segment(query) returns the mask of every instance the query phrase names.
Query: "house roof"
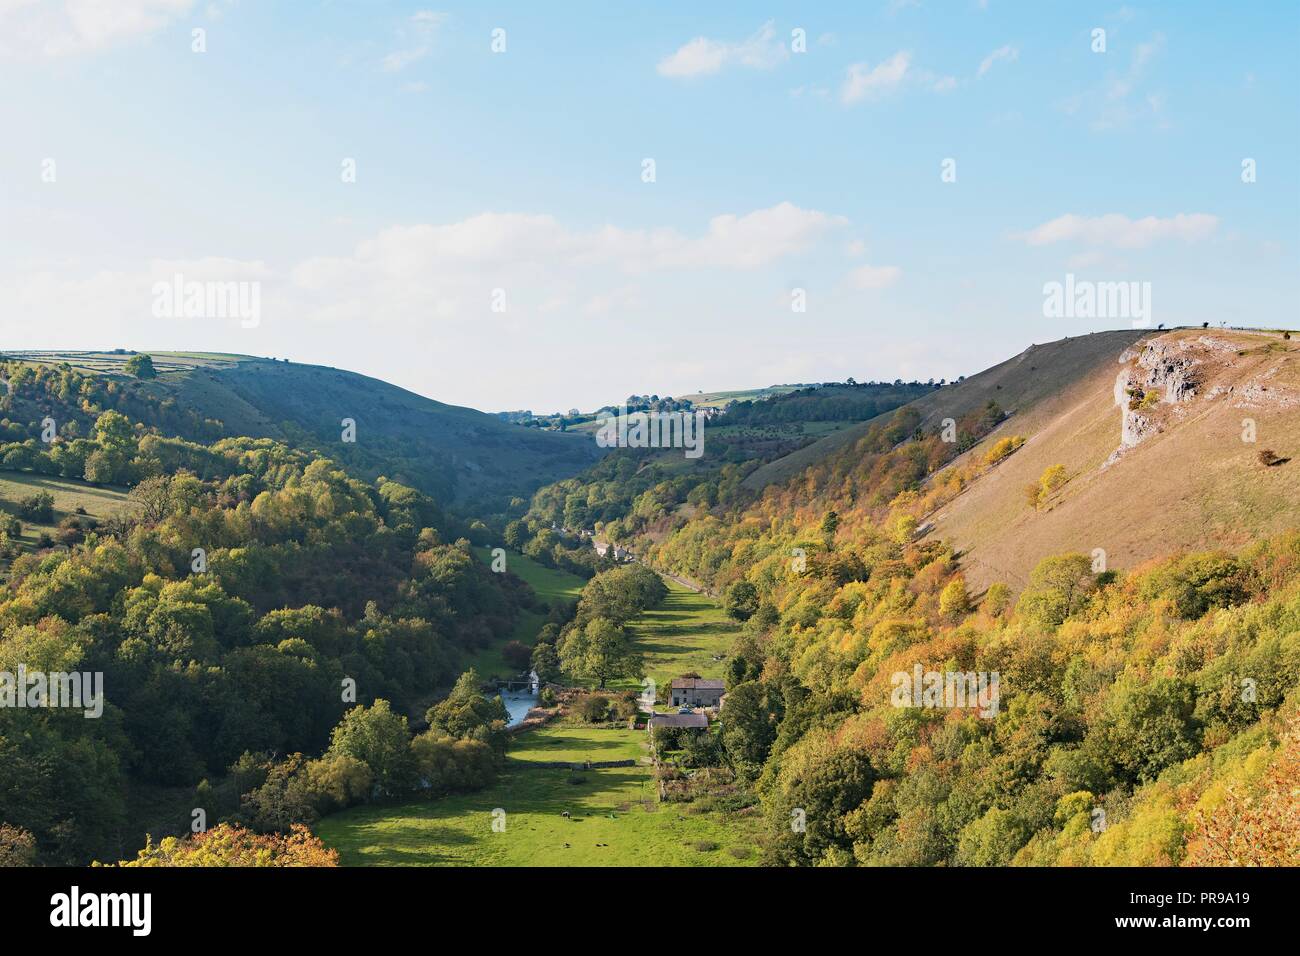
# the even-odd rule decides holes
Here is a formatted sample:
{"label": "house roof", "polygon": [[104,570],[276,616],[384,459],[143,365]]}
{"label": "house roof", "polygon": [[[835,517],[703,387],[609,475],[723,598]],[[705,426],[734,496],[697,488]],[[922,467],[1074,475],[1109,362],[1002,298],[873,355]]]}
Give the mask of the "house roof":
{"label": "house roof", "polygon": [[703,714],[656,714],[649,719],[649,727],[696,728],[708,728],[708,717]]}
{"label": "house roof", "polygon": [[725,687],[725,681],[718,679],[680,678],[675,678],[671,683],[671,689],[678,689],[723,690]]}

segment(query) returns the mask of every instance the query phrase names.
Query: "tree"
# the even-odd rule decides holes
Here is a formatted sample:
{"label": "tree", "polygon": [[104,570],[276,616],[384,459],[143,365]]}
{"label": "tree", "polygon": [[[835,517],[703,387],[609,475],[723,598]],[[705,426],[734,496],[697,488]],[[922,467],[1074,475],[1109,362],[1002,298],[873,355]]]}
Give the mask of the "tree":
{"label": "tree", "polygon": [[821,532],[826,546],[828,550],[833,549],[834,538],[840,525],[840,517],[836,511],[830,510],[825,514],[820,526]]}
{"label": "tree", "polygon": [[970,610],[970,602],[964,579],[961,575],[955,575],[941,592],[939,599],[939,608],[940,614],[949,620],[954,621],[968,614]]}
{"label": "tree", "polygon": [[36,845],[34,835],[25,829],[7,824],[0,824],[0,867],[24,867],[34,865],[36,860]]}
{"label": "tree", "polygon": [[1052,626],[1058,625],[1082,607],[1096,586],[1096,580],[1089,557],[1081,553],[1046,558],[1031,572],[1029,585],[1022,594],[1017,605],[1017,611],[1031,621]]}
{"label": "tree", "polygon": [[623,627],[606,618],[598,617],[588,621],[585,626],[575,626],[564,638],[559,649],[560,659],[565,670],[577,678],[596,681],[602,690],[610,678],[638,677],[643,671],[642,657]]}
{"label": "tree", "polygon": [[749,681],[732,687],[727,696],[722,723],[722,740],[733,767],[742,776],[755,777],[767,759],[777,735],[777,727],[783,715],[784,703],[781,694],[772,690],[769,685],[756,681]]}
{"label": "tree", "polygon": [[1300,717],[1290,720],[1290,730],[1282,740],[1262,778],[1247,789],[1238,784],[1229,785],[1221,803],[1210,810],[1199,810],[1195,817],[1195,829],[1188,840],[1189,852],[1186,863],[1193,866],[1293,866],[1300,857],[1300,800],[1296,799],[1297,782],[1300,778]]}
{"label": "tree", "polygon": [[223,823],[205,832],[183,839],[169,837],[157,844],[148,842],[134,860],[118,863],[124,867],[338,867],[338,851],[328,848],[303,825],[294,825],[289,835],[277,833],[262,835],[235,825]]}
{"label": "tree", "polygon": [[560,675],[561,666],[559,657],[554,644],[538,642],[531,651],[531,667],[537,674],[541,682],[546,683],[554,682]]}
{"label": "tree", "polygon": [[503,534],[503,539],[506,546],[516,551],[522,551],[528,541],[529,533],[526,523],[517,518],[506,525]]}
{"label": "tree", "polygon": [[130,421],[125,415],[109,409],[98,416],[95,426],[96,439],[104,449],[123,449],[133,441],[134,435],[134,429]]}
{"label": "tree", "polygon": [[1104,713],[1084,741],[1084,751],[1101,766],[1107,767],[1116,779],[1129,783],[1144,783],[1155,779],[1164,768],[1194,756],[1199,748],[1201,728],[1195,716],[1196,695],[1194,685],[1182,678],[1160,677],[1145,683],[1135,681],[1119,685],[1108,697]]}
{"label": "tree", "polygon": [[724,608],[727,614],[734,619],[742,622],[747,620],[757,611],[759,602],[758,591],[753,584],[745,580],[741,580],[732,584],[725,595]]}
{"label": "tree", "polygon": [[157,374],[150,355],[141,353],[132,356],[125,364],[125,372],[130,375],[134,375],[137,379],[151,379],[156,378]]}
{"label": "tree", "polygon": [[53,521],[53,511],[54,499],[51,493],[44,491],[40,491],[21,499],[18,505],[18,510],[21,517],[32,522],[47,524]]}
{"label": "tree", "polygon": [[1036,509],[1046,502],[1054,492],[1064,485],[1070,479],[1064,465],[1059,464],[1050,466],[1044,470],[1036,484],[1026,486],[1026,497],[1029,504]]}
{"label": "tree", "polygon": [[473,668],[461,674],[447,698],[429,709],[426,716],[431,732],[456,739],[474,739],[487,743],[498,753],[504,753],[506,742],[505,727],[510,717],[500,696],[486,697],[481,690],[481,679]]}
{"label": "tree", "polygon": [[358,706],[348,711],[332,733],[329,755],[348,755],[362,761],[369,767],[380,790],[387,795],[394,795],[410,789],[413,782],[413,765],[409,747],[409,736],[406,717],[393,713],[387,700],[377,699],[371,707]]}
{"label": "tree", "polygon": [[1011,594],[1010,589],[1004,582],[995,582],[988,587],[982,603],[984,611],[993,617],[998,617],[1005,611],[1010,604]]}
{"label": "tree", "polygon": [[517,671],[525,670],[530,666],[532,651],[528,646],[517,640],[512,640],[502,647],[502,657],[506,664]]}
{"label": "tree", "polygon": [[128,498],[139,507],[140,514],[147,523],[154,524],[163,520],[171,511],[170,479],[166,476],[157,476],[145,479],[137,484],[129,493]]}

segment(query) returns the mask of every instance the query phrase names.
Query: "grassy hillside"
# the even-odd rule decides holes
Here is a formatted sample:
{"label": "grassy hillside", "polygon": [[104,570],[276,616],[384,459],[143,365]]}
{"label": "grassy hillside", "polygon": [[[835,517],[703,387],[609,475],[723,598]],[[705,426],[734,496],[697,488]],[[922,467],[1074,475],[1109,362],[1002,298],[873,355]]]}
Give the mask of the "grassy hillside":
{"label": "grassy hillside", "polygon": [[[1259,463],[1258,452],[1269,447],[1285,459],[1300,453],[1300,349],[1272,335],[1215,331],[1208,338],[1224,346],[1211,351],[1200,347],[1201,331],[1182,331],[1148,338],[1194,360],[1197,395],[1182,403],[1152,400],[1150,416],[1159,430],[1109,464],[1105,464],[1121,443],[1121,409],[1115,404],[1115,384],[1123,349],[1046,400],[1007,420],[966,456],[977,457],[1001,437],[1016,434],[1028,439],[1019,451],[980,478],[931,518],[933,536],[949,541],[961,551],[968,582],[977,588],[999,579],[1018,590],[1040,559],[1063,550],[1105,550],[1107,567],[1121,570],[1175,551],[1238,547],[1295,525],[1300,494],[1300,469],[1290,462],[1267,468]],[[1038,509],[1027,504],[1024,489],[1048,468],[1063,464],[1068,482]],[[1242,441],[1243,421],[1255,422],[1256,442]]]}
{"label": "grassy hillside", "polygon": [[[467,513],[498,510],[508,497],[525,496],[541,485],[579,472],[602,455],[594,441],[580,436],[520,428],[473,409],[444,404],[372,378],[339,369],[243,356],[196,353],[151,352],[159,376],[137,386],[223,424],[223,434],[275,438],[318,450],[352,466],[367,477],[385,476],[410,483]],[[24,352],[7,354],[25,361],[49,365],[66,363],[83,372],[122,378],[128,354],[93,352]],[[341,421],[346,418],[356,422],[355,443],[343,443]]]}
{"label": "grassy hillside", "polygon": [[[756,863],[757,819],[751,815],[720,811],[688,812],[685,805],[657,804],[649,764],[579,772],[537,765],[549,761],[646,759],[645,732],[618,728],[593,728],[561,724],[526,732],[512,743],[503,774],[497,783],[482,792],[396,806],[363,806],[321,820],[314,829],[327,844],[338,849],[342,865],[615,866],[721,866]],[[505,831],[493,832],[493,810],[505,810]]]}
{"label": "grassy hillside", "polygon": [[[958,419],[993,400],[1012,415],[1054,397],[1113,362],[1115,357],[1147,333],[1140,330],[1121,330],[1097,333],[1033,346],[1014,357],[957,383],[929,393],[903,407],[919,412],[922,427],[933,428],[944,418]],[[742,484],[756,493],[773,484],[781,484],[800,474],[805,468],[847,447],[867,433],[872,424],[884,420],[890,412],[832,434],[752,472]]]}
{"label": "grassy hillside", "polygon": [[49,522],[37,522],[21,519],[23,531],[18,540],[23,551],[34,551],[37,540],[42,533],[54,534],[60,520],[83,509],[86,515],[100,522],[129,507],[126,491],[122,489],[90,485],[84,481],[11,471],[0,471],[0,510],[13,515],[18,515],[18,504],[22,499],[40,492],[49,493],[54,499],[53,520]]}
{"label": "grassy hillside", "polygon": [[629,625],[637,646],[644,656],[646,675],[663,688],[675,677],[693,671],[704,677],[723,677],[725,660],[740,625],[727,617],[720,606],[706,595],[692,591],[666,578],[669,593],[662,605],[645,613]]}
{"label": "grassy hillside", "polygon": [[[551,604],[557,601],[576,601],[585,583],[583,578],[565,571],[547,567],[521,554],[510,551],[507,555],[507,570],[525,581],[543,602]],[[504,641],[482,649],[467,660],[466,667],[473,667],[482,677],[507,676],[515,672],[500,655]],[[536,641],[537,635],[546,618],[544,614],[529,609],[521,613],[509,639],[519,641],[531,647]],[[486,564],[491,564],[491,548],[477,547],[474,553]]]}

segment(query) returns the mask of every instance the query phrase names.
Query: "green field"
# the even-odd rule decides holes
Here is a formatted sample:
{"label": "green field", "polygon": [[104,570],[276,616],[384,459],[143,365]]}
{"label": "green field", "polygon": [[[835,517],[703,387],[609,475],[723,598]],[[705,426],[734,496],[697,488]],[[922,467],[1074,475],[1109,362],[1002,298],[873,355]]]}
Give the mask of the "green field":
{"label": "green field", "polygon": [[[644,731],[552,725],[522,734],[512,745],[504,770],[496,785],[477,793],[393,806],[359,807],[321,820],[314,829],[326,844],[338,849],[343,865],[610,866],[717,866],[754,865],[758,857],[755,841],[761,825],[755,813],[691,812],[691,805],[654,803],[654,786],[649,765],[574,772],[535,766],[544,761],[642,759],[646,754]],[[505,831],[492,830],[493,810],[505,810]]]}
{"label": "green field", "polygon": [[18,515],[18,502],[23,498],[42,491],[50,493],[54,499],[54,521],[46,524],[38,524],[22,519],[23,533],[19,540],[24,550],[32,550],[40,533],[47,532],[52,534],[61,519],[76,512],[77,507],[83,507],[88,515],[101,522],[128,505],[127,493],[122,489],[91,485],[79,480],[12,471],[0,471],[0,510],[13,515]]}
{"label": "green field", "polygon": [[[506,568],[529,584],[537,595],[548,604],[557,600],[575,601],[586,582],[583,578],[568,572],[547,567],[519,553],[507,551]],[[546,619],[544,614],[524,610],[509,638],[489,647],[481,649],[469,658],[465,666],[474,668],[483,677],[511,675],[513,671],[501,657],[501,648],[507,640],[517,640],[531,647]],[[487,547],[474,547],[474,553],[486,563],[491,563],[491,549]]]}
{"label": "green field", "polygon": [[[638,645],[644,656],[646,675],[663,687],[674,677],[693,671],[704,677],[723,677],[730,646],[739,631],[739,624],[728,618],[720,606],[705,594],[694,592],[675,582],[665,579],[669,592],[665,602],[636,619],[630,626]],[[628,680],[617,686],[639,686],[640,682]]]}

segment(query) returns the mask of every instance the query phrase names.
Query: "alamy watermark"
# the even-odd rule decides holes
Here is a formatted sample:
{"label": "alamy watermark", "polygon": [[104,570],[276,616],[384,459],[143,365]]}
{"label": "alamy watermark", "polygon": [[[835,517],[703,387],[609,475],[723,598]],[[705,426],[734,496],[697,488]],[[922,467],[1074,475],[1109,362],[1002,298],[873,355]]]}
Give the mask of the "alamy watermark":
{"label": "alamy watermark", "polygon": [[212,281],[186,280],[183,274],[177,272],[170,281],[159,281],[152,286],[153,301],[152,314],[159,318],[213,319],[239,319],[242,328],[254,328],[261,324],[261,282],[256,280]]}
{"label": "alamy watermark", "polygon": [[0,671],[0,707],[13,708],[61,708],[82,709],[86,718],[98,718],[103,714],[103,672],[56,672],[30,671],[20,663],[16,672]]}
{"label": "alamy watermark", "polygon": [[890,679],[895,688],[890,696],[893,707],[944,708],[978,708],[979,717],[990,719],[998,715],[1000,672],[925,671],[918,662],[912,672],[895,672]]}
{"label": "alamy watermark", "polygon": [[1131,321],[1134,328],[1146,328],[1151,324],[1151,282],[1076,280],[1074,274],[1067,272],[1064,283],[1053,280],[1043,285],[1043,315],[1047,318],[1122,319]]}
{"label": "alamy watermark", "polygon": [[615,414],[603,413],[598,417],[597,444],[603,448],[683,448],[685,457],[691,459],[703,455],[705,411],[638,412],[628,413],[624,404]]}

